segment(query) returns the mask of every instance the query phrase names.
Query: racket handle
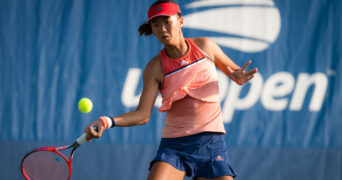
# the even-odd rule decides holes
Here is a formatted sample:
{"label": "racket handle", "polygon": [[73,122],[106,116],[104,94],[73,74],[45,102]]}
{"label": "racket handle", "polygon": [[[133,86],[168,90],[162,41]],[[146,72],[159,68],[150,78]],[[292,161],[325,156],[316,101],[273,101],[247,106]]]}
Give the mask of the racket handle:
{"label": "racket handle", "polygon": [[86,133],[83,133],[76,141],[78,145],[79,146],[83,145],[86,141]]}
{"label": "racket handle", "polygon": [[[79,146],[83,145],[86,141],[86,133],[83,133],[76,141],[76,142],[78,145]],[[98,132],[98,128],[95,124],[92,128],[97,132]]]}

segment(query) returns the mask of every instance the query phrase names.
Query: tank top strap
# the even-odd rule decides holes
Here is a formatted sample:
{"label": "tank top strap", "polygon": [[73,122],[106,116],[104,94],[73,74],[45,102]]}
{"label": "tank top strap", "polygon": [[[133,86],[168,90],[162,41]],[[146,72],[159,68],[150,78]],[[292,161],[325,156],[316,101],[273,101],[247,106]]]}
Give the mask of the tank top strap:
{"label": "tank top strap", "polygon": [[169,74],[169,73],[174,71],[203,58],[206,57],[210,59],[208,60],[214,61],[212,60],[214,59],[209,56],[194,43],[191,38],[185,38],[185,40],[189,48],[187,53],[182,57],[174,59],[175,58],[171,58],[166,54],[165,49],[162,49],[159,54],[162,63],[164,74],[165,75]]}
{"label": "tank top strap", "polygon": [[206,53],[193,42],[191,38],[186,38],[186,40],[187,40],[190,45],[191,43],[191,45],[196,52],[197,50],[197,53],[199,53],[206,57],[210,58],[208,59],[214,62],[214,59]]}

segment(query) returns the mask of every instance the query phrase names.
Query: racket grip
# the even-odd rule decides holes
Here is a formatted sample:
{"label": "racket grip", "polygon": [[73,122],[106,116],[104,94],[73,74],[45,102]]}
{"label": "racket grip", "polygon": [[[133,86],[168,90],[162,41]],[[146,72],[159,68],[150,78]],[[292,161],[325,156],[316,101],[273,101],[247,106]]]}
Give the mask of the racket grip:
{"label": "racket grip", "polygon": [[76,141],[78,145],[79,146],[83,145],[86,141],[86,133],[83,133]]}
{"label": "racket grip", "polygon": [[[83,133],[76,141],[77,145],[79,146],[83,145],[86,141],[86,133]],[[98,128],[95,124],[92,128],[97,132],[98,132]]]}

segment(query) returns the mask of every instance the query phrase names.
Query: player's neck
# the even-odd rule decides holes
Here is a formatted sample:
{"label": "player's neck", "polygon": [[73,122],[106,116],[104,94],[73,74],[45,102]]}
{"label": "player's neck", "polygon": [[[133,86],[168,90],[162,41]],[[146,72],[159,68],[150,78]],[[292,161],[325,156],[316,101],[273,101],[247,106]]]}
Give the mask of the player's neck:
{"label": "player's neck", "polygon": [[188,45],[185,40],[183,36],[181,36],[174,45],[169,45],[165,46],[165,51],[168,56],[175,59],[183,57],[188,51],[189,48]]}

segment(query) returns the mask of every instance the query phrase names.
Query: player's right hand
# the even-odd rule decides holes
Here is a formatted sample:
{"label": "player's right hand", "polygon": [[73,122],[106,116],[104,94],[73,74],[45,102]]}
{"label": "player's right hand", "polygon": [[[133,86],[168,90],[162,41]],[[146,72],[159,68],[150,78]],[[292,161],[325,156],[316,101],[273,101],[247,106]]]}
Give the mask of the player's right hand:
{"label": "player's right hand", "polygon": [[[98,120],[92,122],[86,127],[84,131],[86,134],[86,138],[87,142],[89,142],[94,138],[99,138],[101,137],[103,132],[105,128],[104,125],[100,119],[101,118],[97,119]],[[93,128],[96,127],[98,128]]]}

